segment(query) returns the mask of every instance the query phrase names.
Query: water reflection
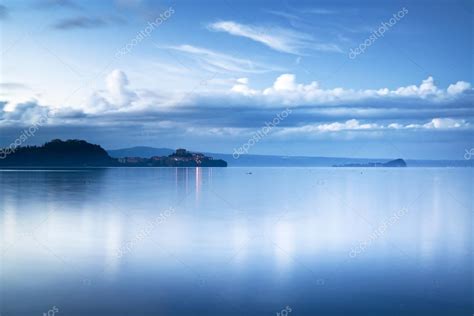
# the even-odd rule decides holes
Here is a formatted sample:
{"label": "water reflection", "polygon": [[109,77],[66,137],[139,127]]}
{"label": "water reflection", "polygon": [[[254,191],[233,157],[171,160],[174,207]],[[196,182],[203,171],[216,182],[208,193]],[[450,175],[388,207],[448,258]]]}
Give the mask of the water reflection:
{"label": "water reflection", "polygon": [[[4,300],[5,315],[31,314],[37,307],[33,301],[26,307],[21,303],[35,296],[39,301],[58,305],[55,297],[66,289],[74,294],[59,299],[70,315],[81,315],[79,305],[81,298],[100,310],[139,305],[140,315],[153,315],[156,310],[166,309],[177,315],[188,315],[197,308],[217,315],[234,313],[226,306],[250,306],[246,314],[274,313],[278,306],[289,303],[302,314],[328,313],[343,314],[342,306],[356,315],[368,308],[377,314],[407,314],[400,306],[417,306],[417,315],[450,313],[456,301],[456,312],[469,310],[472,291],[468,277],[472,271],[471,207],[472,175],[461,169],[360,170],[256,168],[249,176],[244,169],[178,168],[130,168],[53,172],[0,172],[1,243],[3,254],[1,282],[6,286],[0,287]],[[371,236],[396,212],[404,208],[408,211],[373,240]],[[77,277],[91,279],[97,287],[85,289],[77,285]],[[349,257],[352,248],[368,240],[368,245],[355,257]],[[445,303],[433,304],[417,299],[422,293],[431,303],[443,296]],[[159,301],[141,291],[144,286],[149,293],[160,293]],[[176,210],[161,220],[157,220],[170,206]],[[133,245],[123,256],[118,253],[133,240]],[[32,259],[35,263],[34,283],[30,272]],[[117,293],[117,297],[108,297],[104,289]],[[267,293],[265,300],[258,299],[258,293]],[[202,277],[207,285],[196,287]],[[225,298],[222,302],[216,299],[216,292]],[[187,305],[178,301],[184,297],[189,301]],[[314,297],[319,297],[319,304],[314,304]],[[383,301],[377,299],[378,295],[386,297]]]}

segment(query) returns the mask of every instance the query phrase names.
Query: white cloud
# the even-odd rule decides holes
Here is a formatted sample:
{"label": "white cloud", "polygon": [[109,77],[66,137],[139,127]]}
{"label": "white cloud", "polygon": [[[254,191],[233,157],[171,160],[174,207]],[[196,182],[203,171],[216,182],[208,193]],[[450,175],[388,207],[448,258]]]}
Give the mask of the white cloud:
{"label": "white cloud", "polygon": [[435,129],[448,129],[466,127],[469,125],[466,121],[462,119],[442,118],[433,118],[432,121],[423,125],[424,128]]}
{"label": "white cloud", "polygon": [[470,83],[462,81],[458,81],[457,83],[449,85],[448,89],[447,90],[448,93],[454,95],[462,93],[468,90],[470,90],[471,86]]}
{"label": "white cloud", "polygon": [[237,83],[247,85],[249,81],[248,78],[238,78],[237,81]]}
{"label": "white cloud", "polygon": [[469,123],[462,119],[442,118],[435,118],[424,124],[408,124],[404,125],[399,123],[391,123],[386,125],[375,123],[362,123],[356,119],[351,119],[344,122],[336,122],[311,124],[295,127],[288,127],[282,128],[276,133],[280,135],[299,134],[305,134],[350,131],[377,131],[391,129],[401,130],[403,129],[407,130],[412,129],[461,129],[470,127]]}
{"label": "white cloud", "polygon": [[295,90],[295,76],[292,74],[283,74],[277,78],[273,85],[273,89],[276,91],[291,91]]}
{"label": "white cloud", "polygon": [[120,106],[128,105],[129,104],[137,99],[137,95],[132,91],[128,88],[129,83],[128,79],[126,75],[123,71],[115,69],[109,74],[106,79],[106,83],[110,97],[112,102]]}
{"label": "white cloud", "polygon": [[405,127],[401,124],[397,123],[392,123],[388,125],[388,128],[393,129],[402,129]]}
{"label": "white cloud", "polygon": [[401,87],[392,92],[396,95],[405,96],[416,96],[423,97],[438,95],[443,92],[437,88],[434,82],[433,77],[429,76],[427,79],[423,80],[420,86],[412,85],[405,87]]}
{"label": "white cloud", "polygon": [[258,93],[257,91],[249,88],[248,83],[249,82],[248,78],[240,78],[236,80],[236,84],[231,88],[231,92],[245,96],[252,96]]}
{"label": "white cloud", "polygon": [[283,74],[276,78],[276,79],[271,87],[260,90],[255,90],[250,88],[247,83],[238,83],[230,90],[235,93],[241,93],[248,96],[250,91],[252,91],[251,95],[258,99],[254,100],[268,104],[283,105],[308,105],[355,101],[375,98],[380,99],[413,98],[418,99],[443,100],[456,97],[470,89],[470,83],[460,81],[454,85],[450,85],[447,91],[439,88],[435,85],[433,77],[429,77],[421,82],[419,86],[413,85],[397,88],[393,90],[388,88],[359,90],[341,88],[325,89],[321,88],[318,83],[314,81],[308,84],[297,83],[296,78],[294,74]]}
{"label": "white cloud", "polygon": [[466,128],[470,127],[470,123],[465,121],[464,119],[442,118],[435,118],[430,121],[426,123],[422,124],[413,124],[415,123],[403,125],[398,123],[392,123],[387,126],[390,129],[453,129]]}
{"label": "white cloud", "polygon": [[366,130],[376,130],[384,128],[384,127],[375,123],[363,123],[361,124],[359,120],[351,119],[344,122],[339,122],[311,124],[297,127],[285,127],[276,133],[282,135],[292,134],[296,134],[300,133],[305,134],[310,133],[333,132],[347,131]]}
{"label": "white cloud", "polygon": [[177,46],[171,46],[166,48],[188,54],[201,63],[203,67],[212,72],[223,72],[250,73],[262,73],[270,71],[277,70],[277,68],[254,62],[250,60],[238,58],[211,50],[190,45],[181,45]]}
{"label": "white cloud", "polygon": [[122,70],[115,69],[107,75],[105,81],[107,90],[103,91],[97,91],[89,98],[87,106],[84,110],[88,113],[95,113],[106,112],[112,110],[120,110],[132,106],[135,101],[139,100],[137,93],[129,88],[129,82],[126,74]]}
{"label": "white cloud", "polygon": [[358,120],[354,119],[350,119],[343,123],[336,122],[327,124],[321,124],[316,126],[316,130],[321,131],[331,131],[352,130],[365,130],[382,128],[377,124],[373,123],[367,124],[361,124]]}
{"label": "white cloud", "polygon": [[331,43],[319,43],[311,36],[307,34],[298,32],[291,30],[278,27],[268,27],[248,25],[241,24],[233,21],[221,21],[210,24],[208,27],[210,30],[222,32],[226,32],[231,35],[243,37],[247,38],[265,45],[277,51],[287,53],[301,55],[307,50],[312,50],[330,52],[342,52],[341,48],[335,44]]}

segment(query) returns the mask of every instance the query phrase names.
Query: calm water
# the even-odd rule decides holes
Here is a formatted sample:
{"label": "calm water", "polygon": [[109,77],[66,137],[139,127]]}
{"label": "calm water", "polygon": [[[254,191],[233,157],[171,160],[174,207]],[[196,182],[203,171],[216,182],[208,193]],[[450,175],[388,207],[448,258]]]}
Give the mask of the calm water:
{"label": "calm water", "polygon": [[1,315],[68,315],[278,315],[473,315],[472,256],[473,169],[382,169],[303,168],[129,169],[62,170],[60,171],[0,171],[0,249],[2,254],[0,272]]}

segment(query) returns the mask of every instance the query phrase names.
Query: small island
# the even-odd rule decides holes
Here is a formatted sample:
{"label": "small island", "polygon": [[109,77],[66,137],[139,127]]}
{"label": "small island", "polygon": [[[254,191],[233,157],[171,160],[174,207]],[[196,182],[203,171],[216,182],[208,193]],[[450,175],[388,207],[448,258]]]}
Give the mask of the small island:
{"label": "small island", "polygon": [[363,164],[348,164],[338,165],[332,166],[335,167],[407,167],[406,163],[403,159],[399,158],[399,159],[392,160],[384,163],[378,162],[371,162]]}
{"label": "small island", "polygon": [[29,146],[19,147],[12,149],[0,149],[0,151],[4,154],[0,156],[0,167],[18,167],[23,168],[46,167],[54,168],[57,167],[227,167],[227,162],[220,159],[214,159],[203,154],[190,152],[184,149],[179,149],[174,153],[168,156],[156,156],[149,158],[131,157],[117,158],[113,158],[99,145],[91,144],[83,140],[68,140],[64,141],[56,139],[46,143],[42,146]]}

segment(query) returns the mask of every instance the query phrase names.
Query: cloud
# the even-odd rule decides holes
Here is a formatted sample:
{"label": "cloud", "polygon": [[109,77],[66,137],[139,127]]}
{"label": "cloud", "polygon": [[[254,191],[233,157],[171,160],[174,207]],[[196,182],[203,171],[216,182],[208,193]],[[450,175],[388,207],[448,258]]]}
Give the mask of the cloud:
{"label": "cloud", "polygon": [[5,83],[0,83],[0,87],[3,91],[3,89],[8,90],[29,90],[30,88],[26,85],[21,83],[9,82],[3,82]]}
{"label": "cloud", "polygon": [[123,71],[116,69],[109,74],[106,79],[107,88],[113,103],[122,106],[130,104],[133,101],[137,99],[137,95],[132,91],[128,89],[129,82],[127,76]]}
{"label": "cloud", "polygon": [[428,122],[423,124],[409,124],[391,123],[387,124],[371,123],[362,123],[356,119],[351,119],[344,122],[336,122],[317,124],[312,124],[295,127],[287,127],[280,129],[277,133],[280,135],[300,134],[317,133],[330,133],[346,131],[364,131],[368,132],[370,131],[397,130],[402,130],[423,129],[427,130],[434,129],[444,130],[453,129],[462,129],[469,128],[470,124],[463,119],[441,118],[435,118]]}
{"label": "cloud", "polygon": [[434,118],[432,121],[423,125],[424,128],[445,129],[460,128],[469,126],[469,123],[466,123],[466,121],[462,119],[442,118]]}
{"label": "cloud", "polygon": [[[440,95],[444,93],[435,86],[433,77],[429,76],[427,79],[423,80],[420,86],[412,85],[405,87],[401,87],[392,92],[396,95],[403,96],[415,96],[424,97],[431,96]],[[386,91],[389,93],[391,91]]]}
{"label": "cloud", "polygon": [[447,90],[440,89],[436,86],[432,77],[423,80],[420,85],[411,85],[402,87],[392,90],[388,88],[359,90],[341,88],[325,89],[321,88],[316,80],[307,84],[297,83],[295,75],[286,73],[277,77],[272,86],[261,90],[251,89],[246,82],[238,82],[231,88],[231,92],[247,96],[253,96],[254,102],[267,104],[302,105],[309,105],[335,103],[350,102],[358,102],[364,100],[378,99],[381,100],[407,99],[439,101],[457,97],[471,90],[469,83],[461,81],[449,86]]}
{"label": "cloud", "polygon": [[247,78],[239,78],[236,80],[236,84],[231,88],[231,92],[236,92],[234,93],[240,94],[244,96],[250,96],[255,95],[259,92],[256,90],[250,89],[248,85],[249,81],[249,79]]}
{"label": "cloud", "polygon": [[302,19],[298,16],[297,15],[286,12],[274,10],[266,10],[266,12],[276,16],[282,17],[289,20],[299,20]]}
{"label": "cloud", "polygon": [[127,76],[123,71],[116,69],[107,75],[106,80],[106,91],[95,92],[88,101],[88,106],[85,110],[89,113],[96,113],[105,112],[113,110],[120,110],[132,106],[134,102],[139,99],[137,93],[129,89],[129,82]]}
{"label": "cloud", "polygon": [[30,101],[13,105],[9,104],[4,104],[2,111],[0,113],[0,125],[7,125],[11,123],[16,123],[21,122],[21,124],[32,124],[38,121],[42,117],[47,117],[51,111],[50,107],[45,106],[41,106],[34,100]]}
{"label": "cloud", "polygon": [[336,132],[346,130],[363,130],[378,129],[383,128],[379,125],[374,123],[369,123],[361,124],[357,119],[351,119],[344,122],[336,122],[320,124],[308,125],[300,127],[292,128],[287,128],[283,130],[283,133],[294,132],[303,132],[307,133],[316,132]]}
{"label": "cloud", "polygon": [[190,45],[182,45],[178,46],[170,46],[166,48],[188,54],[208,70],[212,72],[220,72],[253,73],[261,73],[278,70],[264,64],[254,62],[250,60],[238,58],[211,50]]}
{"label": "cloud", "polygon": [[92,17],[80,16],[82,17],[77,17],[65,19],[61,20],[53,25],[53,28],[60,30],[83,29],[89,29],[102,27],[108,24],[106,22],[104,19]]}
{"label": "cloud", "polygon": [[9,12],[8,8],[5,6],[0,4],[0,20],[3,20],[8,18]]}
{"label": "cloud", "polygon": [[239,78],[235,81],[239,84],[246,85],[248,85],[249,80],[247,79],[249,78]]}
{"label": "cloud", "polygon": [[430,121],[426,123],[422,124],[407,124],[405,125],[397,123],[392,123],[387,126],[387,128],[394,129],[438,129],[442,130],[455,129],[461,129],[468,128],[472,125],[464,119],[455,119],[447,117],[445,118],[434,118]]}
{"label": "cloud", "polygon": [[341,53],[342,49],[338,45],[331,43],[318,43],[311,35],[290,30],[278,27],[267,27],[241,24],[233,21],[218,21],[207,26],[211,31],[225,32],[231,35],[247,38],[265,45],[276,51],[298,55],[305,54],[306,51],[311,50],[329,52],[337,52]]}
{"label": "cloud", "polygon": [[447,92],[452,95],[455,95],[460,94],[466,91],[470,90],[471,86],[470,83],[469,83],[462,81],[458,81],[456,84],[452,84],[448,86]]}
{"label": "cloud", "polygon": [[470,127],[472,125],[464,119],[455,119],[447,117],[445,118],[434,118],[430,121],[426,123],[422,124],[405,124],[405,125],[397,123],[392,123],[387,126],[387,128],[394,129],[438,129],[442,130],[453,129],[461,129]]}
{"label": "cloud", "polygon": [[[132,131],[143,128],[157,134],[174,132],[183,134],[223,136],[228,135],[234,137],[245,135],[253,132],[290,105],[293,112],[275,130],[275,136],[288,137],[347,134],[368,135],[380,137],[386,133],[416,133],[421,132],[440,133],[469,133],[473,128],[474,111],[470,90],[456,89],[449,94],[447,90],[436,87],[432,78],[425,79],[418,85],[390,89],[386,88],[375,90],[357,90],[341,88],[322,89],[317,82],[298,83],[294,74],[280,74],[269,88],[256,89],[250,88],[251,80],[246,77],[234,78],[234,85],[227,91],[198,91],[185,101],[182,95],[169,94],[164,96],[144,89],[132,89],[127,76],[123,71],[116,69],[106,76],[104,89],[95,91],[87,102],[77,105],[53,107],[42,104],[35,100],[16,104],[0,102],[0,125],[13,127],[31,124],[42,116],[48,115],[48,126],[86,126],[122,129]],[[455,83],[456,88],[467,85]]]}

